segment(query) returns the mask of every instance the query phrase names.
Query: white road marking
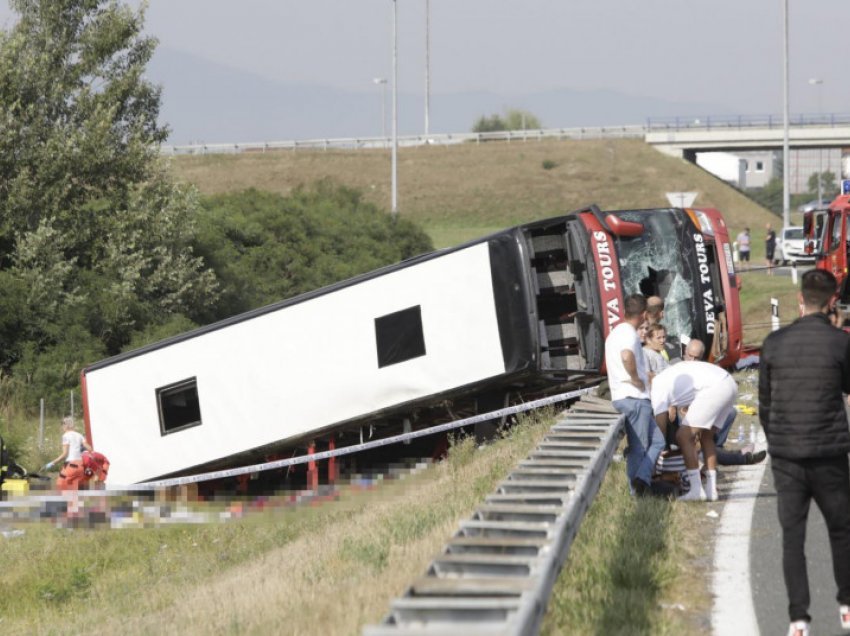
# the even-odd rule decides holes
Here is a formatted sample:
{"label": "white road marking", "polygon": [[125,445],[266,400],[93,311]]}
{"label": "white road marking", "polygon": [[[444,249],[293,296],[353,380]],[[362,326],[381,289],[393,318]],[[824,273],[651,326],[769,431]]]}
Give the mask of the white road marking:
{"label": "white road marking", "polygon": [[713,634],[724,636],[736,634],[759,635],[759,630],[753,600],[750,573],[750,537],[754,508],[760,485],[768,460],[759,464],[740,467],[736,474],[723,509],[715,543],[714,557],[712,627]]}

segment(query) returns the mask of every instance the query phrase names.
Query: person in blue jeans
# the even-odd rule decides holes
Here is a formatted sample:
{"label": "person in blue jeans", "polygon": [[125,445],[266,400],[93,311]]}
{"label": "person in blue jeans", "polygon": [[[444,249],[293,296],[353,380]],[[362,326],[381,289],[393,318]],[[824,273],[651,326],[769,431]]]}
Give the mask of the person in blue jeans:
{"label": "person in blue jeans", "polygon": [[646,298],[638,293],[624,298],[624,320],[612,329],[605,342],[605,360],[613,407],[624,416],[629,450],[626,455],[626,468],[632,492],[640,496],[651,494],[652,476],[657,459],[665,445],[664,431],[658,429],[649,399],[647,367],[637,330],[638,326],[646,320],[647,308]]}

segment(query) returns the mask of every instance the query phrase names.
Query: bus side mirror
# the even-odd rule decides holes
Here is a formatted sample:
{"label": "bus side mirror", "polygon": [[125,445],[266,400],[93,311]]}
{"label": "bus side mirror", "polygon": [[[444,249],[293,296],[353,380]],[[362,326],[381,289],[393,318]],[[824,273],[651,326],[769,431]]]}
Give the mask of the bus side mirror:
{"label": "bus side mirror", "polygon": [[605,218],[605,222],[613,233],[619,237],[636,237],[642,235],[644,231],[644,227],[642,223],[631,221],[626,221],[613,214],[608,214]]}
{"label": "bus side mirror", "polygon": [[804,246],[804,250],[805,254],[810,255],[814,254],[814,242],[809,240],[805,242]]}

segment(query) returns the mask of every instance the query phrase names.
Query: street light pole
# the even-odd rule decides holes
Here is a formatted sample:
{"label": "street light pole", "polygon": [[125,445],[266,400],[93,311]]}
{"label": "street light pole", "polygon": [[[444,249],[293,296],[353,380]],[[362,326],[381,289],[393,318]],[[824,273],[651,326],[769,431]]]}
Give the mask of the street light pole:
{"label": "street light pole", "polygon": [[788,0],[783,0],[783,6],[783,227],[788,227],[790,223],[790,154],[789,131],[789,40]]}
{"label": "street light pole", "polygon": [[386,87],[388,80],[385,78],[374,78],[373,83],[381,86],[381,127],[382,145],[386,146],[386,117],[385,113],[386,91]]}
{"label": "street light pole", "polygon": [[[817,186],[817,193],[818,206],[819,208],[823,199],[822,186],[822,176],[823,172],[822,157],[822,147],[818,147],[818,163]],[[822,92],[823,80],[819,78],[809,78],[809,84],[817,87],[818,93],[818,115],[822,115]]]}
{"label": "street light pole", "polygon": [[392,0],[393,4],[393,34],[392,67],[393,78],[392,89],[392,150],[391,173],[391,213],[394,220],[397,216],[398,211],[397,200],[397,164],[398,142],[398,123],[397,84],[398,80],[397,57],[397,50],[398,46],[397,37],[398,24],[397,15],[397,0]]}
{"label": "street light pole", "polygon": [[425,41],[426,45],[425,58],[425,132],[426,142],[429,135],[430,105],[430,0],[425,0]]}

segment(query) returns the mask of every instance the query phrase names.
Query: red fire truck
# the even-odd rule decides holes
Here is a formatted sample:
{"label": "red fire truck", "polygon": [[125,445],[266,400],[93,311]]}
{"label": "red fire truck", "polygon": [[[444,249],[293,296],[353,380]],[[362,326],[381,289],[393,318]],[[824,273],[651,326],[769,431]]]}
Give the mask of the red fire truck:
{"label": "red fire truck", "polygon": [[839,283],[839,305],[845,312],[850,304],[850,283],[848,283],[848,267],[850,263],[848,256],[848,247],[850,243],[850,180],[845,180],[842,185],[843,193],[835,198],[826,210],[812,211],[804,214],[804,232],[807,252],[815,255],[817,268],[832,272]]}

